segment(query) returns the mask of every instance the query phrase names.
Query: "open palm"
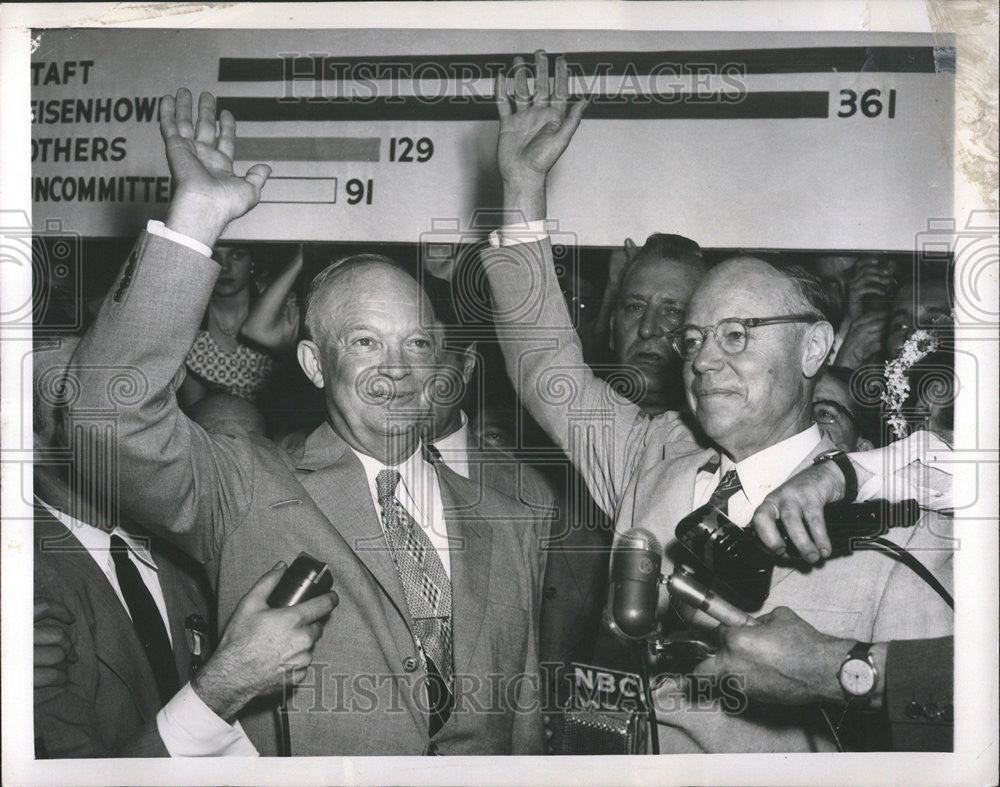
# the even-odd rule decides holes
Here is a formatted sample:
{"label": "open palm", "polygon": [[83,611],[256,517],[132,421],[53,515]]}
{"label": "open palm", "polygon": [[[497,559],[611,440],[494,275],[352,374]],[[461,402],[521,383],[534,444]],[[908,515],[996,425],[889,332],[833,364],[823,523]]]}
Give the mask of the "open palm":
{"label": "open palm", "polygon": [[224,110],[216,123],[216,99],[209,93],[203,92],[199,99],[197,124],[192,120],[192,94],[185,88],[180,88],[175,97],[164,96],[160,109],[160,126],[165,145],[168,162],[175,186],[175,199],[183,198],[196,201],[221,222],[227,223],[245,214],[259,201],[261,190],[270,172],[270,167],[257,163],[242,177],[235,174],[233,168],[235,149],[235,121],[231,113]]}
{"label": "open palm", "polygon": [[[518,178],[544,179],[548,172],[566,148],[580,121],[586,102],[578,101],[569,109],[568,69],[564,58],[560,57],[556,62],[554,89],[550,88],[547,53],[540,51],[535,54],[535,91],[530,93],[528,87],[527,68],[522,58],[515,58],[514,89],[509,98],[505,76],[501,74],[497,77],[496,97],[500,119],[500,129],[498,141],[498,163],[502,177],[506,180]],[[513,98],[514,110],[509,104]]]}

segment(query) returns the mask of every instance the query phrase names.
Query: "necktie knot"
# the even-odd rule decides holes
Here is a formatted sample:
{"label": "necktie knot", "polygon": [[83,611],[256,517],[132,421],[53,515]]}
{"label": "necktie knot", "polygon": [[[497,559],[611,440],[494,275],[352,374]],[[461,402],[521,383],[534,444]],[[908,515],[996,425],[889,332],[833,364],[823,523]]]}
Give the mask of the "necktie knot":
{"label": "necktie knot", "polygon": [[729,469],[722,477],[716,491],[722,493],[733,491],[741,488],[741,483],[735,467]]}
{"label": "necktie knot", "polygon": [[400,479],[400,472],[395,469],[387,468],[380,471],[376,478],[376,486],[380,505],[384,508],[393,498]]}

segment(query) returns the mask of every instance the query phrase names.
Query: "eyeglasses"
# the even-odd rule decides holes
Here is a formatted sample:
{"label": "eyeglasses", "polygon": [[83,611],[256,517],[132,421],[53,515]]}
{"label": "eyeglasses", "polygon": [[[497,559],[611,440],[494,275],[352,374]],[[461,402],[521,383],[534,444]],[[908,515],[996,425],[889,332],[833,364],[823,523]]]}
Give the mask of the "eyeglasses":
{"label": "eyeglasses", "polygon": [[815,422],[823,424],[833,424],[841,417],[846,419],[853,423],[857,422],[855,416],[845,407],[837,402],[830,400],[821,399],[813,401],[813,415]]}
{"label": "eyeglasses", "polygon": [[749,329],[767,325],[789,323],[814,323],[823,321],[823,318],[814,314],[793,314],[789,315],[760,318],[727,318],[720,321],[714,326],[683,325],[670,333],[670,340],[676,352],[686,361],[691,361],[700,351],[709,333],[713,335],[722,351],[731,355],[741,353],[747,346]]}

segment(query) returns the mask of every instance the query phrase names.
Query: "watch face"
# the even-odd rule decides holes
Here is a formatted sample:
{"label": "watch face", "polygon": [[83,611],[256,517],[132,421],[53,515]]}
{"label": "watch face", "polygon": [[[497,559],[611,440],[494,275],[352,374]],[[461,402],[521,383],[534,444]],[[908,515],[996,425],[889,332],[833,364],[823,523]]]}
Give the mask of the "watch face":
{"label": "watch face", "polygon": [[875,680],[875,672],[868,661],[860,659],[849,659],[842,665],[840,673],[840,682],[845,691],[855,696],[863,696],[873,691]]}

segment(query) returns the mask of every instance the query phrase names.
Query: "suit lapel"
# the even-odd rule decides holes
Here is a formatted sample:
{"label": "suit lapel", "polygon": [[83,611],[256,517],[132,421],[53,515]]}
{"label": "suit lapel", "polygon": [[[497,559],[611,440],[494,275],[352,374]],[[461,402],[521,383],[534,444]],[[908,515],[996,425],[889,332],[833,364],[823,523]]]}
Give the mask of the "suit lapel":
{"label": "suit lapel", "polygon": [[[74,583],[85,590],[94,611],[93,627],[96,657],[118,676],[131,695],[144,720],[153,718],[161,706],[152,669],[135,632],[131,619],[104,573],[76,537],[61,523],[46,513],[45,518],[40,515],[35,519],[36,537],[39,542],[38,549],[43,552],[64,553],[65,559],[53,561],[52,566],[59,566],[59,571],[80,576]],[[79,621],[74,625],[86,625],[85,621]]]}
{"label": "suit lapel", "polygon": [[[668,531],[665,535],[667,542],[673,538],[674,528],[681,519],[694,510],[694,492],[697,473],[707,461],[719,453],[714,449],[706,449],[681,456],[669,464],[658,493],[666,496],[665,518]],[[680,490],[684,494],[675,494]]]}
{"label": "suit lapel", "polygon": [[450,554],[455,667],[457,673],[468,672],[480,630],[486,621],[486,605],[489,591],[493,532],[487,521],[476,493],[479,488],[439,463],[435,462],[451,547]]}
{"label": "suit lapel", "polygon": [[358,458],[334,432],[329,425],[324,423],[307,438],[303,457],[298,464],[299,469],[309,473],[299,480],[315,503],[384,590],[405,620],[409,620],[404,590],[384,537],[379,514],[375,508],[363,466]]}
{"label": "suit lapel", "polygon": [[159,549],[154,549],[152,553],[157,566],[161,587],[167,607],[174,658],[182,686],[191,676],[191,654],[188,644],[185,623],[188,615],[196,612],[201,613],[204,605],[197,596],[193,583],[172,561],[170,557]]}

